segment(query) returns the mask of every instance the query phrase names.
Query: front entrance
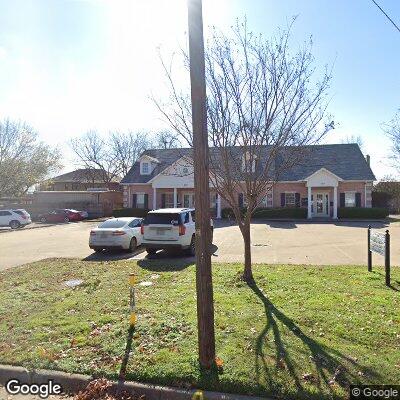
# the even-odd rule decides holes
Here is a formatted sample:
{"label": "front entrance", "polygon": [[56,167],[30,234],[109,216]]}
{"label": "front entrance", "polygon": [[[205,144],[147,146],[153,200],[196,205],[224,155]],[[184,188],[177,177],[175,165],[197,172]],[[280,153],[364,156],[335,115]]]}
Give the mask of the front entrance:
{"label": "front entrance", "polygon": [[319,217],[325,217],[329,216],[329,197],[328,193],[323,193],[317,192],[319,193],[315,193],[314,198],[314,207],[313,205],[314,211],[314,216]]}

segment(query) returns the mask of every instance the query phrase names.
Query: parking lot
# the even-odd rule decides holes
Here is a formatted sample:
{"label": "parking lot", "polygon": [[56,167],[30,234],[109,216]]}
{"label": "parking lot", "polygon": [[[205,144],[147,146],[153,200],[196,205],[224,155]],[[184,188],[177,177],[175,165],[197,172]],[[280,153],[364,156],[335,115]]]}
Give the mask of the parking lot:
{"label": "parking lot", "polygon": [[[274,222],[269,221],[252,224],[252,251],[254,263],[281,263],[326,265],[327,264],[365,264],[367,252],[367,223],[358,222],[338,223]],[[133,254],[125,253],[115,253],[95,254],[88,246],[89,231],[99,223],[87,221],[83,222],[42,226],[35,229],[27,229],[12,231],[1,231],[0,236],[0,270],[39,260],[44,258],[61,257],[84,258],[90,260],[129,258],[140,259],[147,257],[147,253],[140,249]],[[217,222],[214,237],[213,255],[212,259],[216,262],[243,262],[243,247],[241,235],[237,226],[228,224],[224,222]],[[389,228],[391,233],[391,259],[393,265],[400,265],[400,223],[387,224],[376,223],[372,226],[383,231]],[[383,257],[374,254],[373,262],[380,265],[384,262]],[[154,257],[171,257],[161,253]]]}

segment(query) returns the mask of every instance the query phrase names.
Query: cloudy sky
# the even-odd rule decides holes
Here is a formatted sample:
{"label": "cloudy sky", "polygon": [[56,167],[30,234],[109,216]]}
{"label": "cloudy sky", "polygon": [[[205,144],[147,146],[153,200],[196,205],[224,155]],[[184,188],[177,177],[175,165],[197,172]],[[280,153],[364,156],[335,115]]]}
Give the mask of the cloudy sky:
{"label": "cloudy sky", "polygon": [[[162,97],[165,92],[159,58],[159,51],[167,55],[182,46],[186,46],[187,13],[185,0],[0,0],[0,118],[7,117],[24,120],[34,126],[44,141],[64,148],[66,170],[73,168],[71,157],[67,144],[68,139],[95,128],[103,132],[110,130],[155,130],[165,126],[148,97],[152,93]],[[237,17],[247,16],[248,24],[252,30],[271,37],[278,27],[285,27],[294,15],[298,16],[293,31],[293,45],[295,49],[312,34],[314,43],[314,53],[318,66],[334,64],[334,77],[330,92],[332,99],[329,109],[338,125],[326,140],[331,143],[341,142],[344,137],[353,135],[363,137],[363,151],[371,155],[373,168],[378,178],[393,172],[387,159],[389,143],[383,134],[381,124],[391,119],[400,105],[400,34],[385,18],[370,0],[287,0],[278,2],[270,0],[204,0],[204,24],[228,29]],[[400,0],[377,0],[391,17],[400,24]]]}

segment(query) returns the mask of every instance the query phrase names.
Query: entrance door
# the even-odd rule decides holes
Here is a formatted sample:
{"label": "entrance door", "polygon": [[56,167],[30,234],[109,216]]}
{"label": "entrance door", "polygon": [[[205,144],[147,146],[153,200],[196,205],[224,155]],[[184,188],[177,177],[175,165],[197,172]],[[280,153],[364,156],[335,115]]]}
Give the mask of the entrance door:
{"label": "entrance door", "polygon": [[328,216],[328,194],[324,193],[316,193],[315,196],[315,204],[314,208],[316,217],[317,216],[322,216],[320,217]]}
{"label": "entrance door", "polygon": [[194,194],[192,193],[184,193],[183,196],[183,207],[186,208],[194,208],[195,201],[194,200]]}

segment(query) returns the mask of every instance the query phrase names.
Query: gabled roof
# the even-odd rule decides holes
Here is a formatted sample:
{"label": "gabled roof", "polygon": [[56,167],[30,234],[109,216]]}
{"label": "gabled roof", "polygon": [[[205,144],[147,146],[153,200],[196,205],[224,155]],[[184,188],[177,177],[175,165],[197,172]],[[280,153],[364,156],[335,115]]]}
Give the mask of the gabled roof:
{"label": "gabled roof", "polygon": [[306,156],[298,163],[293,167],[286,171],[281,175],[279,180],[284,181],[304,180],[311,175],[320,169],[324,168],[344,180],[363,180],[374,181],[376,179],[371,169],[357,144],[331,144],[327,145],[306,146]]}
{"label": "gabled roof", "polygon": [[[84,169],[79,169],[57,176],[50,179],[50,181],[55,182],[69,182],[90,183],[104,183],[104,174],[105,172],[101,169],[89,169],[82,168]],[[121,177],[115,177],[110,181],[115,182],[119,182]]]}
{"label": "gabled roof", "polygon": [[[279,181],[304,181],[314,173],[323,168],[327,170],[343,180],[368,181],[377,180],[357,144],[330,144],[326,145],[304,146],[304,158],[294,166],[282,172],[279,177]],[[148,155],[151,157],[156,158],[159,162],[150,175],[140,175],[140,163],[136,162],[126,176],[122,179],[121,183],[147,183],[153,178],[182,157],[192,157],[192,148],[182,148],[180,149],[159,149],[147,150],[141,155]],[[279,165],[284,164],[285,160],[295,148],[291,147],[283,147],[275,159],[275,170],[280,171]],[[241,164],[241,159],[243,152],[240,147],[232,147],[230,150],[231,155]],[[269,146],[264,146],[266,157],[270,148]],[[219,151],[210,147],[210,153]]]}
{"label": "gabled roof", "polygon": [[310,176],[306,177],[306,180],[308,180],[312,178],[314,176],[321,172],[321,173],[328,174],[328,175],[333,177],[339,181],[340,181],[344,180],[327,169],[323,167],[316,171],[311,174]]}

